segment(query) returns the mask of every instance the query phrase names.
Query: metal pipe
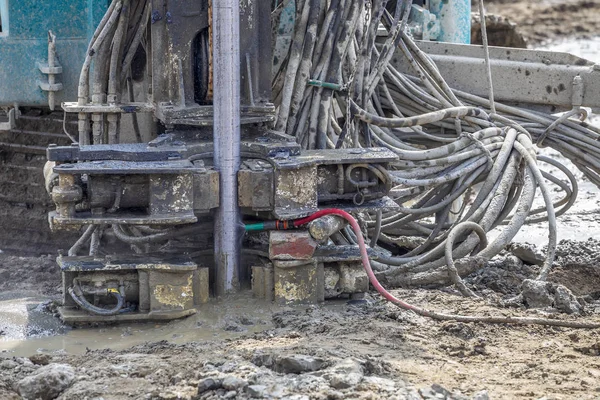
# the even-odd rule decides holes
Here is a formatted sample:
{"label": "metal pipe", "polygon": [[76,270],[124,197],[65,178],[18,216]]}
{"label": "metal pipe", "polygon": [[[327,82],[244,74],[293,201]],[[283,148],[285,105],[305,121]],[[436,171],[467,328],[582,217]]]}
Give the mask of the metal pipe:
{"label": "metal pipe", "polygon": [[[56,66],[56,36],[51,32],[53,31],[48,31],[48,67],[52,68]],[[51,89],[48,93],[48,102],[50,110],[54,112],[55,106],[55,92],[52,87],[55,83],[55,75],[52,71],[48,75],[48,83]]]}
{"label": "metal pipe", "polygon": [[344,228],[347,222],[342,218],[337,216],[328,215],[313,221],[309,225],[309,232],[312,237],[319,242],[322,243],[326,242],[330,236]]}
{"label": "metal pipe", "polygon": [[239,0],[220,0],[212,2],[214,83],[214,161],[216,169],[220,172],[220,206],[215,215],[214,238],[216,276],[216,293],[219,297],[239,289],[240,244],[239,240],[240,216],[238,204],[237,175],[240,165],[240,67]]}
{"label": "metal pipe", "polygon": [[429,4],[430,12],[434,14],[438,18],[440,25],[440,34],[437,40],[444,42],[470,44],[471,34],[471,0],[454,0],[450,1],[444,0],[431,0]]}

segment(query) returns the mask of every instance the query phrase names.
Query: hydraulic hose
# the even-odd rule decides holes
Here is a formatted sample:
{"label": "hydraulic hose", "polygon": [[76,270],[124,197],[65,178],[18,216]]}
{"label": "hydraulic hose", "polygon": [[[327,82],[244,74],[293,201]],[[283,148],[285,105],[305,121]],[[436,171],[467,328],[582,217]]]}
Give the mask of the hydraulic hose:
{"label": "hydraulic hose", "polygon": [[[461,322],[480,322],[494,324],[541,325],[593,329],[600,328],[600,322],[582,322],[553,319],[530,317],[481,316],[470,316],[440,313],[416,306],[399,299],[387,291],[379,282],[371,266],[370,259],[367,252],[367,247],[362,232],[358,223],[354,217],[345,211],[338,209],[324,209],[304,218],[292,221],[286,225],[289,227],[299,227],[321,217],[328,215],[335,215],[345,219],[350,225],[356,237],[360,252],[363,266],[371,284],[384,298],[402,309],[414,312],[419,315],[438,320],[449,320]],[[457,227],[461,231],[465,229],[474,229],[482,239],[484,233],[481,229],[467,224]]]}
{"label": "hydraulic hose", "polygon": [[91,313],[102,316],[109,316],[116,315],[122,312],[125,301],[123,293],[123,286],[119,290],[115,289],[108,289],[108,294],[112,296],[117,300],[117,304],[111,309],[105,309],[94,305],[88,302],[80,286],[78,281],[75,281],[73,286],[68,289],[69,294],[78,306]]}

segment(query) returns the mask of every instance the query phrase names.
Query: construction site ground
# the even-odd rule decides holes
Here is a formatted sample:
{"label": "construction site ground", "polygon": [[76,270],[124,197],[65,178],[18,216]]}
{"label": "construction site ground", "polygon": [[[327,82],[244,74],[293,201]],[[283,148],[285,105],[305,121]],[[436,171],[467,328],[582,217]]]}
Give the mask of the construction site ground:
{"label": "construction site ground", "polygon": [[[123,325],[71,329],[62,325],[56,316],[55,302],[60,301],[60,275],[54,254],[31,256],[37,249],[27,247],[27,239],[24,235],[22,250],[0,254],[0,399],[39,398],[80,399],[218,399],[271,398],[298,399],[591,399],[600,397],[600,329],[590,330],[536,326],[494,325],[435,321],[399,309],[372,292],[363,302],[336,301],[317,306],[281,307],[254,299],[248,294],[204,305],[194,317],[168,323]],[[482,299],[466,299],[452,288],[393,290],[396,297],[437,311],[473,315],[536,316],[574,320],[558,302],[542,308],[506,306],[502,301],[519,294],[523,280],[536,277],[547,237],[547,226],[542,223],[524,227],[515,240],[532,245],[506,252],[465,281]],[[559,248],[549,281],[567,287],[584,307],[579,318],[600,318],[600,191],[573,168],[581,180],[579,200],[574,208],[559,218]],[[600,24],[600,1],[488,1],[488,11],[506,16],[518,24],[530,47],[541,47],[576,52],[600,62],[600,41],[594,38]],[[545,152],[566,162],[558,153]]]}

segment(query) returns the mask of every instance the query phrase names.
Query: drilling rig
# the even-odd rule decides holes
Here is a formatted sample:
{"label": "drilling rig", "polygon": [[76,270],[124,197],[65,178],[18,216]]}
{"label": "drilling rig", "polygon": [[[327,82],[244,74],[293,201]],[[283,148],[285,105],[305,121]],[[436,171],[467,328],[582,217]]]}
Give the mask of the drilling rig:
{"label": "drilling rig", "polygon": [[[509,223],[511,231],[488,247],[460,222],[478,223],[486,232],[514,214],[521,219],[520,198],[527,204],[541,179],[530,162],[529,145],[562,143],[558,126],[566,125],[573,132],[592,128],[568,119],[600,104],[598,69],[593,63],[565,54],[470,45],[471,1],[390,1],[138,0],[67,2],[48,7],[45,23],[36,23],[30,49],[23,48],[28,34],[18,11],[34,12],[32,1],[0,0],[3,32],[0,37],[0,104],[8,110],[2,130],[15,132],[21,107],[61,108],[64,114],[63,132],[50,134],[72,143],[48,144],[43,183],[55,207],[47,217],[52,230],[74,238],[67,253],[58,256],[63,278],[62,319],[68,323],[165,320],[189,316],[212,296],[221,297],[247,289],[257,297],[283,304],[312,304],[335,298],[362,299],[371,278],[364,268],[365,256],[378,263],[383,274],[387,265],[407,265],[417,271],[404,281],[391,272],[389,283],[421,282],[418,272],[438,271],[437,283],[456,283],[470,270],[452,259],[477,254],[488,259],[506,243],[518,222]],[[595,164],[579,158],[579,164],[595,180]],[[356,216],[363,225],[353,231],[347,223],[347,215]],[[572,139],[562,148],[569,156],[578,145]],[[469,198],[472,188],[483,188],[473,203]],[[372,236],[368,247],[363,243],[362,232]],[[547,210],[550,221],[555,216],[551,203]],[[549,114],[567,110],[567,118]],[[449,243],[450,257],[442,251]]]}

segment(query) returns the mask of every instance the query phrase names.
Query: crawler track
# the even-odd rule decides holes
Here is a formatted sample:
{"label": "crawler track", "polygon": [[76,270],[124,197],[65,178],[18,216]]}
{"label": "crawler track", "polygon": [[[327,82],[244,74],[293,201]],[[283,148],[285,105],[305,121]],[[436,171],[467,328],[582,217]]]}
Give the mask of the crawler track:
{"label": "crawler track", "polygon": [[[7,252],[17,252],[21,254],[56,254],[58,250],[67,248],[77,239],[73,233],[51,232],[48,224],[47,213],[53,209],[51,200],[44,187],[44,181],[42,170],[46,161],[46,148],[49,144],[68,145],[70,141],[62,132],[62,112],[46,113],[39,110],[28,110],[17,121],[17,126],[12,131],[0,131],[0,250]],[[70,120],[67,124],[67,129],[76,130],[76,124]]]}

